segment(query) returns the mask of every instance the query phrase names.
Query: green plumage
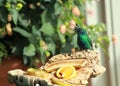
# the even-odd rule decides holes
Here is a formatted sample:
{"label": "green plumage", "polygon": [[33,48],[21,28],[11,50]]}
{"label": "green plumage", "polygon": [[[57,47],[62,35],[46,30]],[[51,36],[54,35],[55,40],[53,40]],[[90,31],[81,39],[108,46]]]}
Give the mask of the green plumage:
{"label": "green plumage", "polygon": [[92,43],[89,37],[88,36],[87,32],[85,32],[87,31],[83,29],[77,25],[76,24],[76,28],[78,36],[77,39],[78,45],[81,51],[82,50],[92,49]]}

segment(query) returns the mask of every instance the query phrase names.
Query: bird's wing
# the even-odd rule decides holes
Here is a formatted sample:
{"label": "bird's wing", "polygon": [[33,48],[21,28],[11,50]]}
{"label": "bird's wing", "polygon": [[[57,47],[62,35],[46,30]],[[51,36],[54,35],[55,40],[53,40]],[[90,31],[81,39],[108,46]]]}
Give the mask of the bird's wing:
{"label": "bird's wing", "polygon": [[88,35],[87,38],[91,46],[92,47],[93,47],[91,39],[90,39]]}

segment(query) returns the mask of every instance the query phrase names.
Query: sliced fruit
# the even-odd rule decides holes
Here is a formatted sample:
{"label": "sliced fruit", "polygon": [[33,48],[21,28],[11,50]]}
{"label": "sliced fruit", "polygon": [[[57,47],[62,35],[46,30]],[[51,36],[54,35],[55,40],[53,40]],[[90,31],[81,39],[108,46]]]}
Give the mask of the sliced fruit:
{"label": "sliced fruit", "polygon": [[86,62],[87,63],[86,59],[72,59],[70,60],[66,60],[58,61],[50,63],[46,63],[44,67],[45,71],[50,72],[51,72],[65,65],[66,64],[67,65],[71,65],[75,67],[81,67],[85,66]]}
{"label": "sliced fruit", "polygon": [[70,79],[76,76],[76,70],[74,66],[70,65],[66,65],[62,67],[57,70],[56,75],[58,78],[65,79],[65,80]]}
{"label": "sliced fruit", "polygon": [[33,68],[28,68],[27,70],[27,74],[30,75],[35,75],[35,71],[37,71],[37,69]]}
{"label": "sliced fruit", "polygon": [[70,86],[72,85],[66,82],[64,82],[54,77],[51,78],[51,79],[53,83],[61,86]]}
{"label": "sliced fruit", "polygon": [[49,76],[49,72],[48,74],[47,72],[40,69],[30,68],[27,70],[27,74],[30,75],[37,76],[41,78],[45,78]]}
{"label": "sliced fruit", "polygon": [[49,77],[49,73],[45,72],[47,71],[40,70],[35,72],[35,76],[42,77],[40,78],[45,78]]}

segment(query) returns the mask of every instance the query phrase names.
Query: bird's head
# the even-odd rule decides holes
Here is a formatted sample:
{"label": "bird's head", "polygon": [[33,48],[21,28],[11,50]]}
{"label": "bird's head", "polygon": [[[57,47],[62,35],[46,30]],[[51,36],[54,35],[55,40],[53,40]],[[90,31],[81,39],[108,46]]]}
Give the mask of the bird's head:
{"label": "bird's head", "polygon": [[71,23],[71,21],[70,24],[72,24],[75,28],[76,32],[80,34],[87,34],[86,30],[85,30],[77,24],[76,25]]}
{"label": "bird's head", "polygon": [[86,34],[86,32],[83,28],[82,30],[82,27],[81,27],[76,24],[75,28],[77,33],[84,34]]}

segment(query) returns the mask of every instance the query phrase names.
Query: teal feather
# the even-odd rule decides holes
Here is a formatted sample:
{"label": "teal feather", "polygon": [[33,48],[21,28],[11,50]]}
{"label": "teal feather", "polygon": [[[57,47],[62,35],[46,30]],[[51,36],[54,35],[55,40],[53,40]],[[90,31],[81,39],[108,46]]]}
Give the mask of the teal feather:
{"label": "teal feather", "polygon": [[86,31],[87,30],[85,30],[77,25],[76,24],[76,29],[78,37],[77,38],[78,45],[81,51],[82,50],[93,49],[91,40],[90,39]]}

